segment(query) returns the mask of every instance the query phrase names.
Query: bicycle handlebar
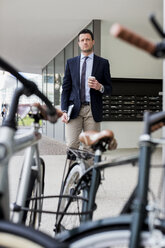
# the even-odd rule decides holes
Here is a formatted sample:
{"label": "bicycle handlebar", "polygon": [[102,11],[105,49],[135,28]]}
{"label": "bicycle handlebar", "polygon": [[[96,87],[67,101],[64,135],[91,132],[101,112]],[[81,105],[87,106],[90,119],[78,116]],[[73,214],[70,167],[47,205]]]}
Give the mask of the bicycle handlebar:
{"label": "bicycle handlebar", "polygon": [[136,33],[124,27],[117,23],[115,24],[113,24],[110,30],[110,32],[113,36],[121,39],[145,51],[151,55],[158,58],[162,58],[165,57],[165,42],[161,42],[157,44],[154,43]]}
{"label": "bicycle handlebar", "polygon": [[156,45],[150,41],[141,36],[126,28],[117,23],[115,25],[114,23],[110,30],[110,32],[113,36],[121,39],[133,45],[134,45],[139,48],[142,49],[151,54],[154,55],[156,50]]}
{"label": "bicycle handlebar", "polygon": [[7,121],[5,125],[13,127],[13,123],[12,122],[15,115],[19,97],[23,94],[24,94],[27,96],[34,94],[38,97],[46,104],[47,108],[46,113],[48,118],[47,118],[50,122],[55,123],[57,120],[59,115],[56,112],[56,110],[52,104],[46,96],[39,90],[37,86],[34,82],[27,79],[22,76],[16,69],[3,59],[0,56],[0,67],[1,67],[6,71],[7,71],[17,78],[23,85],[24,87],[16,93],[13,98],[13,104],[11,104],[16,106],[12,106],[14,110],[9,112],[13,112],[9,118],[7,118]]}

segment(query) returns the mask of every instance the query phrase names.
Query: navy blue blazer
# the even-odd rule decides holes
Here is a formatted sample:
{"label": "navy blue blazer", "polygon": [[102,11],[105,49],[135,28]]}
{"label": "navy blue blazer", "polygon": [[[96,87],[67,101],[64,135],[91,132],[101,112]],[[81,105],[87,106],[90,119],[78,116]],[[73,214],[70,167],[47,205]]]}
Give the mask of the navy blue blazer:
{"label": "navy blue blazer", "polygon": [[[67,111],[68,109],[69,104],[73,102],[74,103],[74,107],[72,111],[71,118],[72,119],[76,118],[78,115],[80,111],[81,106],[80,97],[80,56],[78,56],[67,60],[64,79],[63,80],[62,90],[61,103],[61,107],[62,111]],[[94,55],[94,59],[93,63],[92,74],[91,76],[95,76],[95,77],[98,81],[100,83],[105,86],[104,87],[104,94],[111,94],[112,88],[111,83],[110,68],[108,60],[105,59],[98,56]],[[92,112],[94,120],[98,122],[102,121],[102,93],[99,91],[94,89],[90,89],[91,105]]]}

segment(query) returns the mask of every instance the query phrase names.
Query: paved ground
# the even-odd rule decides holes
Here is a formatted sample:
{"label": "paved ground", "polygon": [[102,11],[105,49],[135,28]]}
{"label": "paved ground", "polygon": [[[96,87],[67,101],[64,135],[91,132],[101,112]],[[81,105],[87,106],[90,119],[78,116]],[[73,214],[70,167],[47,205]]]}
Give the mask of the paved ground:
{"label": "paved ground", "polygon": [[[137,181],[137,176],[138,168],[130,165],[116,167],[105,170],[105,179],[99,189],[99,192],[97,196],[97,203],[98,207],[94,215],[94,219],[111,216],[118,214],[124,202],[132,190]],[[44,137],[40,145],[41,152],[42,156],[45,161],[46,165],[46,175],[45,179],[46,183],[45,191],[45,195],[50,195],[59,194],[62,177],[65,161],[65,145],[59,143],[51,139]],[[23,159],[22,153],[18,155],[13,157],[10,163],[10,171],[9,171],[11,194],[11,201],[14,201],[19,178],[19,174],[21,169],[21,162]],[[41,230],[51,235],[54,233],[52,231],[54,227],[55,216],[49,215],[44,215],[42,221],[42,226]],[[120,149],[105,155],[105,158],[110,159],[117,157],[117,158],[137,153],[137,149]],[[154,191],[158,188],[157,186],[161,173],[161,169],[152,169],[151,177],[152,187]],[[57,202],[53,201],[47,201],[44,206],[49,210],[54,210]],[[161,162],[161,151],[159,148],[153,160],[154,162],[159,163]]]}
{"label": "paved ground", "polygon": [[[58,142],[51,138],[47,137],[43,135],[41,141],[40,139],[39,144],[40,154],[43,155],[65,155],[66,153],[66,145],[62,143]],[[17,154],[18,155],[23,155],[24,153],[24,151],[22,151]]]}
{"label": "paved ground", "polygon": [[43,136],[42,139],[39,144],[40,154],[43,155],[65,155],[66,153],[66,145],[62,143],[58,142],[53,139],[49,138],[45,136]]}

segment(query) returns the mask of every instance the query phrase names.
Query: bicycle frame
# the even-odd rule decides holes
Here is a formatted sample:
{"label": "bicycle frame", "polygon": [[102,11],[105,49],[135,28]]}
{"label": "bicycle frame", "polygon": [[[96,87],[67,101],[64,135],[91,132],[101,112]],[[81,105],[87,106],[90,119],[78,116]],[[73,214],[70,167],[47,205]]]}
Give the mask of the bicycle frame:
{"label": "bicycle frame", "polygon": [[[130,163],[134,165],[138,160],[138,156],[134,155],[134,156],[127,157],[119,160],[115,160],[110,162],[108,160],[106,161],[101,161],[101,154],[97,151],[96,155],[97,154],[98,154],[95,158],[95,164],[93,168],[89,168],[80,180],[81,182],[90,172],[92,173],[92,177],[90,185],[90,190],[88,196],[87,194],[87,199],[89,199],[89,202],[88,202],[83,210],[84,212],[86,208],[89,212],[92,212],[88,215],[85,215],[82,220],[85,221],[91,220],[93,215],[92,209],[93,209],[97,192],[98,189],[100,184],[101,175],[101,171],[107,168],[118,166],[125,165]],[[124,212],[126,214],[131,205],[131,203],[130,202]]]}
{"label": "bicycle frame", "polygon": [[[13,211],[12,221],[17,222],[21,222],[23,213],[21,210],[21,207],[25,207],[25,204],[28,187],[30,183],[30,174],[32,167],[32,163],[34,156],[36,162],[34,166],[33,165],[33,169],[37,172],[38,178],[40,178],[40,164],[39,159],[40,159],[39,155],[38,144],[39,139],[41,139],[41,134],[38,133],[38,126],[35,126],[33,131],[32,129],[31,133],[31,140],[29,144],[29,137],[30,135],[26,134],[21,137],[16,138],[16,142],[20,149],[23,147],[26,142],[28,142],[27,147],[25,151],[25,154],[23,163],[22,167],[21,176],[19,180],[19,184],[18,188],[16,201],[14,204],[13,208],[14,212]],[[41,186],[39,189],[39,194],[41,197]],[[38,200],[40,205],[41,203],[42,202]],[[20,142],[23,140],[23,143]],[[37,140],[36,138],[37,135]]]}
{"label": "bicycle frame", "polygon": [[130,248],[138,248],[140,243],[140,233],[142,229],[144,222],[145,217],[146,219],[146,207],[148,203],[148,197],[149,177],[149,173],[151,161],[152,147],[151,139],[150,135],[151,131],[151,126],[155,124],[155,123],[159,123],[164,118],[165,114],[164,112],[159,112],[161,113],[155,114],[152,118],[152,114],[151,117],[147,111],[144,116],[144,123],[145,123],[143,135],[140,138],[141,142],[140,145],[139,166],[138,181],[136,193],[135,198],[133,202],[133,217],[131,225],[131,229]]}
{"label": "bicycle frame", "polygon": [[[17,195],[16,205],[19,211],[19,207],[24,206],[25,200],[25,196],[27,192],[27,189],[30,178],[30,173],[32,161],[35,153],[37,164],[37,170],[39,170],[39,154],[37,144],[38,141],[41,137],[41,135],[38,131],[38,126],[28,132],[22,135],[18,136],[14,130],[9,127],[0,127],[0,147],[3,146],[5,151],[3,158],[1,153],[0,164],[0,218],[2,219],[9,220],[10,218],[9,196],[8,181],[8,166],[10,159],[13,155],[15,153],[23,149],[27,148],[22,171],[22,176],[20,180],[19,187]],[[13,216],[13,220],[16,222],[19,222],[21,217],[20,212],[16,212]]]}
{"label": "bicycle frame", "polygon": [[[99,188],[101,177],[101,171],[107,168],[113,167],[116,166],[123,165],[131,163],[133,164],[137,162],[138,160],[138,156],[134,155],[129,157],[118,160],[111,161],[105,160],[107,161],[101,161],[101,157],[102,153],[100,149],[97,149],[95,152],[94,161],[94,165],[85,171],[84,172],[82,176],[79,180],[74,190],[73,194],[74,196],[77,191],[79,191],[79,188],[83,187],[83,198],[87,200],[83,202],[82,215],[80,212],[80,216],[81,222],[86,222],[92,219],[95,206],[95,200],[98,188]],[[58,225],[67,211],[72,200],[71,198],[70,198],[64,210],[64,214],[60,214],[60,216]],[[78,164],[84,168],[85,166],[84,161],[83,159],[79,159],[80,164]],[[89,182],[87,184],[87,186],[85,182]],[[89,178],[88,180],[89,176],[90,174],[90,180]]]}
{"label": "bicycle frame", "polygon": [[87,211],[92,212],[87,215],[83,215],[82,218],[82,222],[85,221],[92,219],[93,215],[93,211],[92,211],[94,208],[95,200],[98,188],[99,188],[101,177],[100,171],[95,168],[96,165],[101,161],[101,157],[102,153],[100,149],[99,149],[95,151],[94,161],[94,165],[92,169],[92,177],[91,179],[89,193],[88,190],[85,190],[85,198],[89,199],[89,202],[85,202],[85,205],[84,203],[82,211]]}

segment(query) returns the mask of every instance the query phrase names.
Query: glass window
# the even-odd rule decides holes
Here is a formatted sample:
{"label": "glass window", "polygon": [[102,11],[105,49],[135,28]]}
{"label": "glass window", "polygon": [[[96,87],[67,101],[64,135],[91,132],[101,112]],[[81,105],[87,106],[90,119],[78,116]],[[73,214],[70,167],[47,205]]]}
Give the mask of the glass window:
{"label": "glass window", "polygon": [[80,49],[78,45],[78,37],[76,37],[73,42],[74,46],[74,57],[79,55],[80,53]]}
{"label": "glass window", "polygon": [[73,54],[74,49],[73,48],[73,41],[71,42],[66,46],[64,52],[65,50],[65,64],[66,66],[66,62],[70,57],[71,59],[74,55]]}
{"label": "glass window", "polygon": [[9,73],[4,71],[0,70],[0,111],[3,105],[4,106],[8,109],[8,107],[10,104],[15,87],[16,89],[17,83],[17,79]]}
{"label": "glass window", "polygon": [[54,93],[55,101],[54,99],[55,105],[59,105],[60,103],[60,98],[62,89],[62,85],[64,74],[64,50],[62,50],[55,58],[55,78]]}
{"label": "glass window", "polygon": [[[24,76],[26,78],[32,81],[38,86],[39,90],[43,91],[42,90],[42,78],[45,78],[40,76],[42,75],[39,74],[29,73],[20,72],[20,74]],[[25,95],[21,96],[20,101],[20,103],[28,103],[39,102],[37,101],[41,102],[41,101],[38,97],[33,94],[34,95],[29,96],[31,97],[26,97]],[[18,81],[18,85],[20,84]]]}
{"label": "glass window", "polygon": [[54,60],[53,60],[48,64],[47,69],[47,95],[49,100],[54,104]]}
{"label": "glass window", "polygon": [[42,88],[43,94],[47,95],[47,89],[46,91],[47,86],[46,81],[47,83],[46,76],[46,66],[42,71]]}
{"label": "glass window", "polygon": [[86,28],[92,31],[93,33],[93,22],[89,23],[89,24]]}

